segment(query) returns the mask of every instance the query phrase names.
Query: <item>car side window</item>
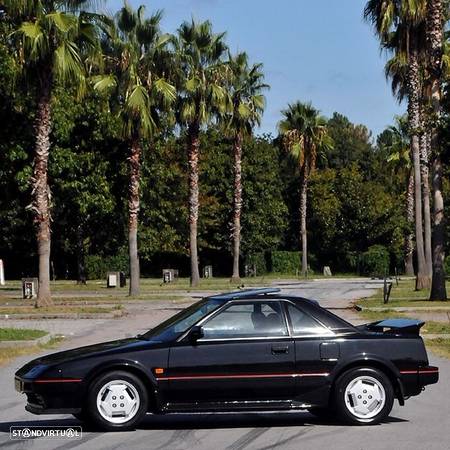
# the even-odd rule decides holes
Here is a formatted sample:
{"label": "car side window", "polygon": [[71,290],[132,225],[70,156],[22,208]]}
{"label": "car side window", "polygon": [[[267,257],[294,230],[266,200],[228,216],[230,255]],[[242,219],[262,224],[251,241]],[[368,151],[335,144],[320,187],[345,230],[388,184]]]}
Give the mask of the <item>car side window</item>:
{"label": "car side window", "polygon": [[234,338],[259,337],[284,336],[288,336],[288,330],[285,322],[280,303],[277,301],[259,302],[233,303],[213,317],[205,322],[202,326],[205,339]]}
{"label": "car side window", "polygon": [[330,330],[325,327],[312,317],[311,316],[295,306],[289,303],[288,302],[287,308],[290,320],[294,335],[316,335],[331,334]]}

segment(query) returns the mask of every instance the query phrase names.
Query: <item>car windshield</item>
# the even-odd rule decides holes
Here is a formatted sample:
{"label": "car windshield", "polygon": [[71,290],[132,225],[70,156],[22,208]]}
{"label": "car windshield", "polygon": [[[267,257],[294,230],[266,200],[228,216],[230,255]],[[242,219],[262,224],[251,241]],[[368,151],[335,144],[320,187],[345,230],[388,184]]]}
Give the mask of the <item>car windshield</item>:
{"label": "car windshield", "polygon": [[142,338],[166,342],[173,340],[180,336],[196,323],[208,314],[223,304],[223,301],[207,299],[203,299],[176,314],[141,336]]}

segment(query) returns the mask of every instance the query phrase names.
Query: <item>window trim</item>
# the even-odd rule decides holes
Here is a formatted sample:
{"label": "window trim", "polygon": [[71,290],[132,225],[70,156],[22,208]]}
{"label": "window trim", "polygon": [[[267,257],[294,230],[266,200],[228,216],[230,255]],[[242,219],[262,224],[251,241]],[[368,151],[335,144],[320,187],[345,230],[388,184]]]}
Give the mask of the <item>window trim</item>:
{"label": "window trim", "polygon": [[[321,321],[307,312],[302,308],[290,300],[284,298],[282,301],[284,305],[285,313],[288,323],[290,334],[293,338],[322,338],[326,337],[331,338],[337,335],[327,326]],[[300,311],[305,315],[312,319],[313,321],[317,322],[324,331],[324,333],[320,334],[295,334],[290,315],[288,309],[288,304]]]}
{"label": "window trim", "polygon": [[199,343],[209,342],[230,341],[263,340],[286,339],[292,339],[291,328],[289,325],[286,310],[283,304],[285,300],[284,299],[264,298],[258,298],[254,299],[236,299],[225,302],[223,305],[204,317],[190,328],[174,342],[184,342],[191,329],[195,326],[202,326],[207,321],[213,318],[229,307],[235,304],[245,304],[257,302],[262,302],[266,303],[271,302],[277,302],[280,306],[280,312],[285,327],[287,331],[287,335],[267,336],[232,337],[212,338],[201,338],[196,341]]}

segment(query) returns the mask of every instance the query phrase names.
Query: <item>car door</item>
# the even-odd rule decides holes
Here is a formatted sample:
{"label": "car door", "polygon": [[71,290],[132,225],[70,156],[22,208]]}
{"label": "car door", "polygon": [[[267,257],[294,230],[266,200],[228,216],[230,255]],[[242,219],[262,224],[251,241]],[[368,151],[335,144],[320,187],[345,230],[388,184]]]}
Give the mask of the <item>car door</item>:
{"label": "car door", "polygon": [[194,343],[185,338],[171,347],[169,357],[169,399],[172,403],[240,401],[245,402],[259,400],[286,400],[292,398],[294,391],[294,380],[293,375],[295,360],[293,340],[289,335],[285,314],[280,302],[276,300],[231,301],[202,323],[203,336]]}
{"label": "car door", "polygon": [[295,369],[296,374],[295,391],[295,399],[301,403],[320,403],[324,396],[327,395],[329,388],[329,375],[339,359],[339,343],[335,341],[334,333],[328,328],[315,318],[310,315],[299,306],[286,301],[285,305],[287,312],[289,324],[294,341],[296,358]]}

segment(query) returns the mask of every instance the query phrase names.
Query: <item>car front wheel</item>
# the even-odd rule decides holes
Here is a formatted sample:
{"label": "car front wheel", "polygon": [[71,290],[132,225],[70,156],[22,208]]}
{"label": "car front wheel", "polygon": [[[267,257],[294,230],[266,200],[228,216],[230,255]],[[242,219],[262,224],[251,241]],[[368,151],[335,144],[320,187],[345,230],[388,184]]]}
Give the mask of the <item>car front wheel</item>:
{"label": "car front wheel", "polygon": [[101,376],[90,386],[88,397],[88,413],[94,424],[105,430],[120,430],[131,429],[138,425],[145,415],[147,411],[148,399],[147,392],[145,387],[139,378],[130,373],[119,371],[114,371]]}
{"label": "car front wheel", "polygon": [[386,418],[391,411],[393,405],[394,395],[392,384],[387,376],[380,370],[373,368],[355,368],[344,373],[338,380],[336,384],[335,395],[335,405],[341,417],[347,422],[354,424],[377,424]]}

